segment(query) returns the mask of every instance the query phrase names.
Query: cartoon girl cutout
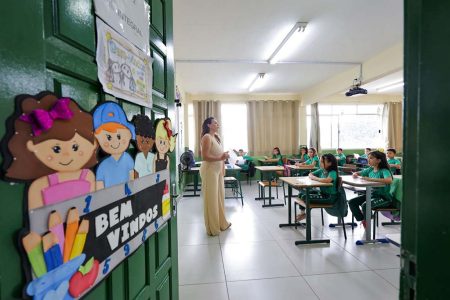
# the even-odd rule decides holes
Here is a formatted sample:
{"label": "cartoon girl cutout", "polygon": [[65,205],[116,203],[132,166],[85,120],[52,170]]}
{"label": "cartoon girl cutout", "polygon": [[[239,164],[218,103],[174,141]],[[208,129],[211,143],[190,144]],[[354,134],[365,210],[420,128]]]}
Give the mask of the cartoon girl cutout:
{"label": "cartoon girl cutout", "polygon": [[134,116],[132,121],[135,127],[136,135],[136,145],[139,151],[135,158],[135,163],[134,167],[135,173],[135,178],[142,177],[154,173],[154,162],[155,154],[151,152],[153,148],[155,140],[155,133],[152,122],[148,116],[140,114]]}
{"label": "cartoon girl cutout", "polygon": [[157,152],[154,162],[154,168],[155,172],[170,168],[169,167],[170,161],[168,153],[173,151],[175,147],[176,143],[176,134],[174,135],[172,131],[172,127],[170,119],[166,118],[162,119],[157,119],[155,127],[155,145]]}
{"label": "cartoon girl cutout", "polygon": [[[60,98],[49,92],[43,92],[35,96],[25,95],[16,96],[16,114],[11,118],[13,133],[7,142],[7,147],[12,157],[9,164],[5,170],[5,178],[12,180],[33,180],[28,190],[28,209],[30,210],[71,199],[95,191],[95,174],[89,169],[97,163],[96,153],[97,145],[93,131],[92,116],[81,109],[75,101],[69,98]],[[5,159],[5,167],[7,163]]]}

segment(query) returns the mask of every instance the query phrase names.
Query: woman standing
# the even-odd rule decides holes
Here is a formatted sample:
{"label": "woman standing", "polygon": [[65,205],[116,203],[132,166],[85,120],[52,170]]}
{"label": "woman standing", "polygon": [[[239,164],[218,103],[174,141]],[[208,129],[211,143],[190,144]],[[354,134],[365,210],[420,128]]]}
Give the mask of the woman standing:
{"label": "woman standing", "polygon": [[201,153],[203,161],[200,170],[200,174],[202,181],[202,186],[204,205],[204,215],[207,234],[211,236],[219,235],[220,232],[227,229],[232,225],[225,219],[224,196],[225,192],[224,187],[224,160],[229,158],[228,152],[224,152],[218,132],[219,124],[213,117],[208,117],[203,123],[202,128]]}

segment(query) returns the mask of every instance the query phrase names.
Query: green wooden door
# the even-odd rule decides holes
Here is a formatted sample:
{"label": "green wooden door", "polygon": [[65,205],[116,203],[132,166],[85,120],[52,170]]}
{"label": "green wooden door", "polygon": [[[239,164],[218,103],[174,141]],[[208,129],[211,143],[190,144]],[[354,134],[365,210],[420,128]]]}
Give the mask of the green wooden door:
{"label": "green wooden door", "polygon": [[[151,54],[153,58],[153,109],[144,108],[104,93],[97,78],[97,68],[95,62],[95,27],[94,8],[91,0],[49,0],[39,1],[31,0],[15,1],[11,0],[3,4],[0,13],[0,69],[3,73],[0,77],[0,121],[4,124],[5,118],[12,113],[14,96],[23,93],[34,94],[43,90],[53,91],[57,94],[71,97],[77,100],[84,109],[89,110],[99,102],[106,100],[118,101],[122,105],[128,116],[141,112],[153,117],[169,116],[174,119],[174,78],[172,38],[172,0],[148,0],[151,7]],[[174,217],[123,263],[104,281],[84,298],[91,299],[178,299],[178,275],[176,217]],[[21,299],[25,280],[21,267],[21,260],[16,246],[18,230],[23,226],[23,200],[24,184],[12,184],[0,181],[0,218],[1,222],[0,239],[0,299]],[[171,181],[175,181],[175,165],[171,165]],[[0,133],[3,136],[5,126],[1,125]],[[170,159],[175,162],[175,152]]]}

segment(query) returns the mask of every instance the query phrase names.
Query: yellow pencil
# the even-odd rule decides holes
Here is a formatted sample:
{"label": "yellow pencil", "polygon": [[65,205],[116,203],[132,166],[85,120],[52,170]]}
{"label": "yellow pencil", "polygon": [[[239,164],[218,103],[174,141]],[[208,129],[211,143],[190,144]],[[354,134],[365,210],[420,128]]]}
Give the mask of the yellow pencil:
{"label": "yellow pencil", "polygon": [[70,259],[72,259],[76,257],[82,253],[85,243],[87,234],[89,230],[89,221],[87,220],[82,220],[82,221],[78,229],[73,245],[70,257]]}
{"label": "yellow pencil", "polygon": [[73,245],[78,228],[79,216],[79,215],[78,211],[76,207],[72,207],[68,212],[65,237],[64,252],[63,259],[64,263],[68,261],[69,261],[70,256]]}

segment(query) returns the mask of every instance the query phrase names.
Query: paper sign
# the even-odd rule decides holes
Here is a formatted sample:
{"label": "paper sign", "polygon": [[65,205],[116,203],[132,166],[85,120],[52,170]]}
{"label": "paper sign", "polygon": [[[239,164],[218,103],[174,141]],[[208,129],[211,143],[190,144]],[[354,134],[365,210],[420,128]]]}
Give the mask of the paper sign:
{"label": "paper sign", "polygon": [[117,97],[122,98],[143,106],[152,107],[152,76],[151,57],[138,49],[101,20],[97,18],[97,50],[96,57],[98,68],[98,76],[105,92],[109,93]]}
{"label": "paper sign", "polygon": [[148,55],[150,55],[149,46],[149,28],[150,24],[149,19],[149,13],[150,9],[148,4],[143,0],[95,0],[95,12],[100,18],[124,37]]}

